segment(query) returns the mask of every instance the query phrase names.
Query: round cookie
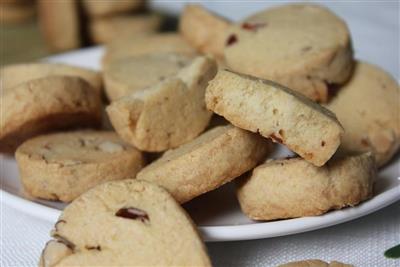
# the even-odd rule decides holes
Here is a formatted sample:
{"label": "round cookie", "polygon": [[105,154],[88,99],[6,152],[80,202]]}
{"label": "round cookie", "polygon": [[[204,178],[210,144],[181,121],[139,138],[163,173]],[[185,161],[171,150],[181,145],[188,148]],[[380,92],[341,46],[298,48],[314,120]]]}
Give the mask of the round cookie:
{"label": "round cookie", "polygon": [[100,17],[112,15],[120,13],[124,13],[138,9],[142,7],[144,3],[144,0],[100,0],[102,1],[96,0],[82,0],[82,4],[85,11],[90,17]]}
{"label": "round cookie", "polygon": [[96,71],[79,67],[56,63],[25,63],[23,64],[16,64],[8,65],[0,69],[2,80],[2,87],[6,90],[10,89],[16,86],[31,80],[57,75],[66,76],[76,76],[81,78],[85,80],[95,89],[100,93],[102,89],[102,78],[100,74]]}
{"label": "round cookie", "polygon": [[196,227],[186,213],[180,206],[165,190],[158,186],[147,182],[129,179],[121,181],[115,181],[102,184],[85,193],[65,208],[54,228],[51,235],[56,239],[47,244],[43,251],[39,266],[44,267],[79,266],[138,266],[212,266],[207,254],[205,246],[196,230]]}
{"label": "round cookie", "polygon": [[192,45],[202,53],[210,53],[219,58],[223,58],[223,54],[225,43],[225,32],[230,25],[229,21],[208,11],[200,5],[189,4],[191,5],[186,5],[180,18],[179,29],[184,38]]}
{"label": "round cookie", "polygon": [[329,84],[339,84],[344,82],[350,77],[353,64],[353,56],[349,31],[344,21],[328,10],[318,5],[306,4],[292,4],[269,9],[258,13],[245,19],[240,23],[233,26],[227,31],[226,40],[226,46],[224,52],[226,63],[229,68],[235,71],[278,82],[309,97],[314,100],[321,102],[327,102]]}
{"label": "round cookie", "polygon": [[321,167],[317,167],[300,158],[270,160],[254,169],[251,175],[239,183],[237,195],[242,211],[253,220],[271,220],[291,218],[320,215],[332,209],[341,209],[348,206],[353,206],[373,196],[373,184],[376,177],[376,168],[374,158],[371,152],[359,155],[351,156],[331,160]]}
{"label": "round cookie", "polygon": [[77,48],[81,45],[79,17],[78,10],[78,4],[77,0],[60,1],[38,0],[39,25],[43,36],[49,49],[55,52],[69,50]]}
{"label": "round cookie", "polygon": [[192,141],[181,146],[176,149],[167,151],[163,156],[140,171],[137,176],[137,179],[153,182],[167,189],[176,200],[180,203],[186,202],[200,195],[217,188],[248,171],[253,168],[264,159],[266,155],[271,149],[271,143],[260,136],[244,130],[243,130],[230,125],[226,126],[218,126],[204,133]]}
{"label": "round cookie", "polygon": [[313,260],[308,260],[292,262],[280,265],[277,267],[353,267],[353,265],[345,264],[340,262],[334,261],[333,261],[329,263],[319,260],[311,259]]}
{"label": "round cookie", "polygon": [[107,46],[102,62],[104,67],[105,66],[115,60],[121,59],[133,56],[156,53],[176,53],[191,56],[196,55],[196,50],[189,45],[178,33],[162,33],[160,34],[134,36],[119,38]]}
{"label": "round cookie", "polygon": [[143,157],[140,151],[124,142],[119,138],[115,132],[87,131],[79,131],[75,132],[58,133],[40,136],[30,139],[19,146],[15,154],[19,169],[20,177],[25,190],[31,196],[43,199],[56,200],[60,200],[64,202],[69,202],[96,185],[100,184],[107,181],[125,179],[130,177],[134,178],[139,170],[143,167],[144,163]]}
{"label": "round cookie", "polygon": [[106,109],[107,113],[114,128],[123,139],[143,151],[152,152],[160,152],[168,149],[177,147],[182,144],[190,141],[203,132],[209,123],[212,113],[206,109],[204,98],[205,90],[209,81],[214,77],[217,70],[216,62],[212,59],[207,57],[197,57],[191,64],[184,68],[174,77],[169,78],[145,90],[135,92],[112,102]]}
{"label": "round cookie", "polygon": [[12,88],[12,90],[2,90],[0,95],[2,100],[1,106],[2,114],[2,120],[0,120],[0,152],[13,152],[18,145],[27,139],[40,134],[51,131],[71,128],[88,127],[98,127],[101,123],[101,114],[102,106],[99,94],[94,90],[92,86],[82,79],[77,77],[57,76],[53,76],[29,81]]}
{"label": "round cookie", "polygon": [[121,97],[133,92],[139,91],[156,84],[161,81],[177,74],[179,70],[188,65],[192,61],[191,57],[174,53],[159,53],[155,54],[148,54],[129,57],[114,61],[104,67],[104,77],[106,93],[111,102]]}
{"label": "round cookie", "polygon": [[340,88],[337,95],[325,106],[335,113],[345,130],[339,151],[343,153],[372,151],[375,155],[378,166],[382,166],[391,159],[398,149],[400,145],[400,91],[398,83],[389,75],[380,68],[370,64],[362,62],[358,62],[355,68],[355,72],[350,81]]}
{"label": "round cookie", "polygon": [[139,15],[135,16],[125,15],[119,16],[94,19],[89,22],[89,30],[91,38],[93,42],[98,44],[107,43],[121,37],[128,36],[137,36],[143,34],[155,33],[161,26],[162,18],[156,14],[150,15]]}

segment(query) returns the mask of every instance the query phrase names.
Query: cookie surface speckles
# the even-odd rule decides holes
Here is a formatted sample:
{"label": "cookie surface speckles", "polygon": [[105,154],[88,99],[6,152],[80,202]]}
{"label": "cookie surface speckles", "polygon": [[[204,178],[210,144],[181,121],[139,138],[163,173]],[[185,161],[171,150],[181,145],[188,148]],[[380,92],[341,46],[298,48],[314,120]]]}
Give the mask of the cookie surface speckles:
{"label": "cookie surface speckles", "polygon": [[234,125],[247,130],[260,133],[263,137],[268,137],[276,142],[281,143],[307,160],[317,166],[322,166],[334,153],[339,145],[343,130],[333,113],[294,91],[273,82],[225,70],[219,70],[215,78],[209,84],[206,91],[206,102],[209,109],[224,117]]}
{"label": "cookie surface speckles", "polygon": [[374,158],[370,153],[331,160],[323,167],[316,167],[300,158],[285,159],[268,161],[254,169],[252,175],[240,181],[237,194],[240,205],[244,213],[249,217],[255,220],[270,220],[319,215],[333,209],[340,209],[349,206],[353,206],[373,196],[373,186],[376,176],[376,168]]}
{"label": "cookie surface speckles", "polygon": [[343,83],[351,76],[353,64],[353,56],[349,31],[344,21],[339,18],[327,9],[320,6],[308,4],[292,4],[273,8],[260,12],[231,27],[226,33],[226,44],[224,52],[227,66],[231,69],[239,72],[278,82],[292,89],[297,91],[314,100],[321,102],[326,102],[328,98],[328,83]]}
{"label": "cookie surface speckles", "polygon": [[60,133],[40,136],[29,140],[23,143],[16,151],[16,158],[19,168],[22,183],[26,192],[32,196],[44,199],[59,200],[66,202],[71,201],[94,186],[101,183],[112,180],[117,180],[129,178],[135,178],[136,174],[144,165],[144,160],[141,152],[123,141],[113,132],[91,131],[76,131],[78,132]]}
{"label": "cookie surface speckles", "polygon": [[195,226],[186,213],[164,189],[148,182],[132,180],[110,182],[100,185],[89,191],[74,201],[66,207],[55,226],[52,235],[64,248],[50,242],[43,251],[41,262],[49,264],[40,267],[83,266],[129,266],[133,264],[137,266],[212,266],[205,247],[196,230]]}
{"label": "cookie surface speckles", "polygon": [[342,124],[345,130],[339,151],[343,153],[372,151],[375,154],[378,165],[381,166],[388,162],[396,152],[400,145],[400,89],[398,83],[388,74],[378,67],[367,63],[358,62],[355,68],[355,72],[350,81],[338,90],[337,95],[325,106],[335,113]]}

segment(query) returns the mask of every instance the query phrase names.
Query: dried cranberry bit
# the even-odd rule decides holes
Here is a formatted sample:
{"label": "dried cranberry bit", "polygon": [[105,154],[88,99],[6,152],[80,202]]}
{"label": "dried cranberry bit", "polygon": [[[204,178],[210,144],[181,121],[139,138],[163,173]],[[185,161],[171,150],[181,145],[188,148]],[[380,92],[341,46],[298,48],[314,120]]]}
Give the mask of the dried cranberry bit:
{"label": "dried cranberry bit", "polygon": [[101,251],[101,246],[97,245],[99,246],[90,246],[86,245],[85,248],[88,250],[96,250]]}
{"label": "dried cranberry bit", "polygon": [[70,241],[66,238],[58,234],[54,234],[53,236],[56,240],[58,242],[63,244],[72,250],[76,249],[75,248],[75,244]]}
{"label": "dried cranberry bit", "polygon": [[226,42],[226,46],[229,46],[237,42],[238,40],[236,36],[237,35],[231,34],[228,38]]}
{"label": "dried cranberry bit", "polygon": [[144,223],[144,222],[149,221],[149,217],[147,213],[144,211],[133,207],[130,207],[126,208],[122,208],[115,213],[116,216],[119,217],[136,220],[138,219]]}
{"label": "dried cranberry bit", "polygon": [[242,29],[256,32],[258,29],[266,26],[266,23],[252,23],[247,22],[243,23],[241,27],[242,27]]}
{"label": "dried cranberry bit", "polygon": [[324,147],[326,143],[324,142],[326,141],[321,141],[321,146]]}

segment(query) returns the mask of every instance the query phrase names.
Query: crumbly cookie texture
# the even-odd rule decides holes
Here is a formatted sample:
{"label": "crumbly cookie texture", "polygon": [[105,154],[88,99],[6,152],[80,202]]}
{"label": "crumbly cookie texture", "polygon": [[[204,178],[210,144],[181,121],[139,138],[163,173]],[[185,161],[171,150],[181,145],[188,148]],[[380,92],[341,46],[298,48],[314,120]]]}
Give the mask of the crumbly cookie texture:
{"label": "crumbly cookie texture", "polygon": [[313,259],[310,260],[298,261],[280,265],[277,267],[353,267],[353,265],[341,263],[341,262],[334,261],[330,262],[330,263],[319,260]]}
{"label": "crumbly cookie texture", "polygon": [[225,42],[225,34],[231,23],[226,19],[212,13],[199,5],[190,4],[192,5],[186,5],[180,18],[179,29],[183,37],[198,50],[203,53],[209,53],[219,58],[223,57]]}
{"label": "crumbly cookie texture", "polygon": [[113,126],[121,138],[143,151],[158,152],[176,147],[193,139],[201,133],[207,126],[210,120],[212,113],[206,109],[204,98],[205,90],[209,81],[214,77],[217,68],[214,60],[206,57],[198,57],[189,65],[181,70],[176,77],[169,78],[146,90],[132,93],[133,94],[121,98],[111,103],[106,110]]}
{"label": "crumbly cookie texture", "polygon": [[180,206],[165,190],[158,186],[147,182],[128,179],[128,180],[108,182],[100,185],[82,195],[65,208],[54,228],[52,235],[55,240],[48,243],[43,251],[40,262],[40,267],[83,266],[128,266],[133,264],[137,266],[212,266],[207,254],[205,246],[198,234],[195,226],[188,215]]}
{"label": "crumbly cookie texture", "polygon": [[381,166],[388,162],[396,152],[400,145],[400,91],[398,83],[388,74],[380,68],[370,64],[362,62],[358,62],[355,68],[355,72],[350,81],[338,90],[337,95],[333,97],[332,101],[325,106],[335,113],[345,130],[339,151],[344,153],[372,151],[376,155],[377,164]]}
{"label": "crumbly cookie texture", "polygon": [[78,12],[78,0],[59,1],[38,0],[39,25],[44,38],[49,49],[55,52],[69,50],[77,48],[81,45],[80,28],[80,20]]}
{"label": "crumbly cookie texture", "polygon": [[322,167],[317,167],[300,158],[296,158],[268,161],[254,169],[252,175],[240,182],[237,193],[238,199],[243,212],[253,220],[272,220],[319,215],[333,209],[340,209],[349,206],[353,206],[373,196],[373,185],[376,175],[376,168],[374,158],[371,152],[359,155],[330,160]]}
{"label": "crumbly cookie texture", "polygon": [[144,0],[125,0],[121,1],[121,0],[117,1],[113,0],[82,0],[82,4],[85,11],[90,17],[101,17],[113,15],[120,13],[124,13],[136,10],[141,8],[144,4]]}
{"label": "crumbly cookie texture", "polygon": [[344,21],[327,9],[317,5],[309,4],[292,4],[269,9],[258,13],[245,19],[228,30],[225,39],[226,44],[224,52],[226,63],[230,69],[243,73],[278,82],[295,90],[314,100],[321,102],[326,102],[328,98],[328,90],[329,84],[340,84],[346,81],[351,76],[353,64],[353,55],[349,30]]}
{"label": "crumbly cookie texture", "polygon": [[61,133],[45,135],[30,139],[22,144],[17,150],[15,154],[19,169],[21,180],[25,190],[31,196],[43,199],[56,200],[60,200],[64,202],[69,202],[96,185],[111,180],[117,180],[135,177],[137,172],[144,166],[144,160],[141,152],[135,148],[124,142],[113,132],[91,131],[79,131],[75,132]]}
{"label": "crumbly cookie texture", "polygon": [[98,127],[101,123],[102,102],[99,95],[93,87],[88,83],[82,79],[77,77],[57,76],[53,76],[29,81],[9,89],[1,91],[2,105],[2,120],[0,120],[0,152],[13,152],[19,144],[32,137],[38,135],[51,131],[73,128]]}
{"label": "crumbly cookie texture", "polygon": [[129,15],[125,15],[109,17],[94,19],[90,20],[89,25],[89,30],[92,42],[100,44],[107,43],[121,37],[128,36],[136,36],[144,34],[154,33],[160,28],[162,20],[161,16],[154,14],[149,15],[139,15],[133,16]]}
{"label": "crumbly cookie texture", "polygon": [[133,36],[121,38],[109,43],[106,48],[106,51],[102,60],[103,67],[115,60],[121,59],[132,56],[156,53],[167,53],[169,52],[192,56],[196,55],[196,50],[184,40],[182,36],[176,33],[162,33],[158,34],[145,35],[137,36]]}
{"label": "crumbly cookie texture", "polygon": [[229,125],[227,126],[218,126],[204,133],[192,141],[181,146],[176,149],[167,151],[162,157],[146,167],[138,174],[137,178],[153,182],[167,189],[178,202],[183,203],[188,201],[200,195],[217,188],[248,171],[264,160],[267,154],[272,149],[272,143],[256,134]]}
{"label": "crumbly cookie texture", "polygon": [[100,93],[102,89],[102,78],[99,72],[92,70],[84,68],[57,63],[24,63],[22,64],[14,64],[8,65],[0,69],[1,76],[3,89],[6,90],[11,89],[16,86],[34,79],[44,78],[50,76],[76,76],[81,78],[85,80],[95,89]]}
{"label": "crumbly cookie texture", "polygon": [[273,82],[225,70],[219,70],[215,78],[209,84],[206,91],[206,99],[207,107],[214,112],[224,117],[234,125],[247,130],[260,133],[262,136],[271,138],[275,142],[282,143],[308,161],[317,166],[322,166],[334,153],[339,145],[343,129],[333,113],[296,92]]}
{"label": "crumbly cookie texture", "polygon": [[173,53],[156,53],[152,54],[140,55],[117,60],[105,66],[104,71],[104,78],[106,94],[111,101],[116,100],[121,97],[150,87],[164,80],[177,74],[181,69],[190,64],[193,58],[189,56]]}

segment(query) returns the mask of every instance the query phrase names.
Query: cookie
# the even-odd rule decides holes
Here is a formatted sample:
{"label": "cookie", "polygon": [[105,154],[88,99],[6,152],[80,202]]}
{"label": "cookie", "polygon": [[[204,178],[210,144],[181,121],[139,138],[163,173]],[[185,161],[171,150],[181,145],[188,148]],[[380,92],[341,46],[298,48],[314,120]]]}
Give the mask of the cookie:
{"label": "cookie", "polygon": [[312,259],[314,260],[309,260],[292,262],[285,264],[277,266],[280,267],[353,267],[353,265],[345,264],[340,262],[334,261],[333,261],[329,263],[319,260],[316,260]]}
{"label": "cookie", "polygon": [[186,213],[180,206],[165,190],[158,186],[147,182],[128,179],[128,180],[108,182],[98,186],[87,192],[67,206],[62,213],[52,232],[54,239],[47,244],[42,253],[39,266],[44,267],[79,266],[137,266],[212,266],[205,247],[194,224]]}
{"label": "cookie", "polygon": [[78,4],[77,0],[61,1],[38,0],[39,25],[43,36],[49,49],[55,52],[70,50],[77,48],[81,45],[79,17],[78,12]]}
{"label": "cookie", "polygon": [[117,0],[119,1],[113,0],[82,0],[82,4],[85,11],[90,17],[100,17],[112,15],[120,13],[124,13],[136,10],[141,8],[144,4],[144,0]]}
{"label": "cookie", "polygon": [[400,92],[398,83],[388,74],[378,67],[364,62],[358,62],[355,68],[355,72],[350,81],[338,90],[336,96],[325,106],[335,113],[342,124],[345,130],[339,151],[343,153],[372,151],[376,155],[377,164],[381,166],[388,162],[396,152],[400,145]]}
{"label": "cookie", "polygon": [[223,57],[225,42],[225,31],[230,27],[230,22],[224,18],[223,18],[212,13],[199,5],[190,4],[192,5],[186,5],[180,18],[179,27],[180,32],[185,39],[198,50],[203,53],[209,53],[217,57],[221,58]]}
{"label": "cookie", "polygon": [[209,81],[213,78],[216,72],[216,64],[214,60],[206,57],[197,57],[191,64],[184,68],[174,77],[169,78],[143,91],[138,91],[112,102],[106,109],[108,115],[114,128],[121,137],[123,139],[141,150],[149,152],[159,152],[176,147],[193,139],[201,133],[207,126],[210,120],[212,113],[206,109],[204,98],[205,90]]}
{"label": "cookie", "polygon": [[78,77],[56,76],[52,76],[29,81],[12,88],[12,90],[4,90],[1,92],[2,106],[2,120],[0,120],[0,152],[13,152],[18,145],[31,137],[51,131],[71,128],[88,127],[100,127],[102,106],[100,97],[90,84]]}
{"label": "cookie", "polygon": [[308,161],[317,166],[322,166],[334,153],[339,145],[343,129],[333,113],[296,92],[273,82],[225,70],[219,70],[215,78],[210,82],[206,92],[206,102],[209,109],[224,117],[234,125],[247,130],[260,133],[262,136],[271,138],[275,142],[282,143]]}
{"label": "cookie", "polygon": [[227,30],[224,53],[227,66],[235,71],[278,82],[292,89],[297,91],[314,100],[321,102],[326,102],[328,98],[328,88],[330,84],[340,84],[345,82],[351,75],[353,63],[353,55],[349,30],[344,21],[327,9],[321,6],[310,4],[291,4],[265,10],[247,18]]}
{"label": "cookie", "polygon": [[102,78],[100,74],[96,71],[91,70],[79,67],[72,66],[64,64],[54,63],[25,63],[23,64],[14,64],[6,66],[0,69],[2,80],[2,85],[5,90],[7,90],[23,83],[36,79],[43,78],[56,75],[57,76],[76,76],[81,78],[85,80],[95,89],[100,93],[102,89]]}
{"label": "cookie", "polygon": [[100,44],[107,43],[118,38],[126,36],[137,36],[143,34],[155,33],[161,26],[162,18],[158,15],[155,14],[151,15],[138,15],[136,16],[126,15],[111,17],[100,18],[96,19],[92,19],[89,24],[89,29],[91,40],[95,43]]}
{"label": "cookie", "polygon": [[115,60],[121,59],[133,56],[156,53],[167,53],[169,52],[192,56],[196,55],[196,50],[189,45],[178,33],[163,33],[161,34],[147,35],[124,37],[126,38],[120,38],[111,43],[106,47],[106,51],[102,61],[103,65],[104,66]]}
{"label": "cookie", "polygon": [[25,191],[31,196],[43,199],[54,200],[60,200],[64,202],[70,202],[91,188],[106,181],[117,180],[135,177],[137,172],[143,167],[144,163],[143,157],[140,151],[124,142],[114,132],[90,131],[78,131],[76,132],[58,133],[40,136],[28,140],[18,147],[15,154],[19,169],[20,177]]}
{"label": "cookie", "polygon": [[192,61],[192,57],[187,56],[174,53],[159,53],[155,54],[150,54],[134,56],[114,61],[111,63],[105,66],[103,74],[104,74],[105,87],[108,98],[112,101],[131,93],[139,91],[154,85],[165,79],[176,75],[182,68],[186,66]]}
{"label": "cookie", "polygon": [[36,13],[35,6],[31,3],[27,2],[15,3],[7,1],[1,1],[0,4],[0,23],[3,24],[14,24],[23,23],[33,19]]}
{"label": "cookie", "polygon": [[225,126],[218,126],[204,133],[195,139],[175,149],[165,152],[162,157],[140,171],[137,176],[137,179],[153,182],[168,190],[175,199],[180,203],[186,202],[198,196],[217,188],[239,176],[253,168],[265,158],[267,154],[271,149],[271,143],[258,135],[235,127],[231,125]]}
{"label": "cookie", "polygon": [[373,185],[376,175],[376,169],[373,155],[369,152],[365,154],[332,159],[324,167],[317,167],[300,158],[296,158],[276,160],[270,160],[254,169],[252,175],[239,183],[237,194],[242,211],[253,220],[271,220],[291,218],[320,215],[332,209],[341,209],[348,206],[353,206],[373,196]]}

